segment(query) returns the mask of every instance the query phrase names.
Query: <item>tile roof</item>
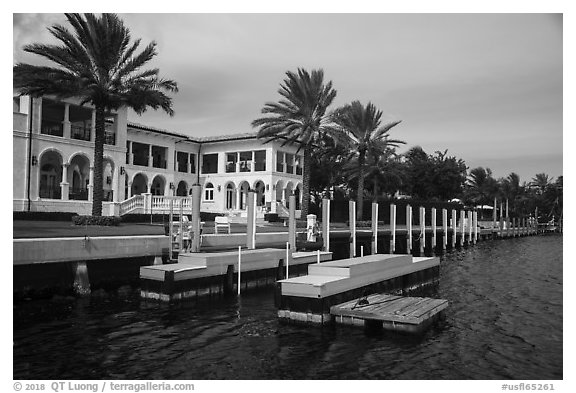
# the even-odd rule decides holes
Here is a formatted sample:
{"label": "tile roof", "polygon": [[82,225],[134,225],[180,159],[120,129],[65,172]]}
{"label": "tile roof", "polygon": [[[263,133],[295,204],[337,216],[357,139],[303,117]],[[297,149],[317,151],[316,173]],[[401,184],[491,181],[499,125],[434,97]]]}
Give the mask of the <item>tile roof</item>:
{"label": "tile roof", "polygon": [[210,136],[202,137],[195,137],[184,134],[161,129],[132,122],[128,122],[129,127],[143,130],[167,135],[172,136],[183,138],[196,143],[218,142],[239,140],[246,139],[251,139],[256,138],[258,132],[241,133],[237,134],[225,135]]}

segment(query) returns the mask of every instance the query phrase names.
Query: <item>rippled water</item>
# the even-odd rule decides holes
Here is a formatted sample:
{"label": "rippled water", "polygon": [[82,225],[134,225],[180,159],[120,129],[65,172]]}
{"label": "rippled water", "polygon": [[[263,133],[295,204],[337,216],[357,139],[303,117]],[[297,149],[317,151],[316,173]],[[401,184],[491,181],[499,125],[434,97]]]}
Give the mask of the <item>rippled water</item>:
{"label": "rippled water", "polygon": [[473,248],[449,253],[442,258],[439,296],[450,301],[445,320],[421,337],[404,336],[387,333],[368,335],[361,329],[338,327],[325,329],[279,324],[271,290],[267,290],[230,299],[209,300],[196,304],[170,306],[144,302],[139,299],[137,288],[124,287],[114,292],[100,292],[88,299],[56,298],[49,301],[31,301],[14,305],[14,379],[524,379],[561,379],[563,375],[562,348],[562,237],[554,235],[481,242]]}

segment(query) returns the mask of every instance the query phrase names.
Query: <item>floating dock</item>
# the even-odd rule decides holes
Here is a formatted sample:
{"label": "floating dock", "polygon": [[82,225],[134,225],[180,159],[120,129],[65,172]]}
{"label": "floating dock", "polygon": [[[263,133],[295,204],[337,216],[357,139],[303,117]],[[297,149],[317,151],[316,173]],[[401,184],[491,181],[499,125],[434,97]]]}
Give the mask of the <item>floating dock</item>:
{"label": "floating dock", "polygon": [[408,297],[380,294],[375,294],[330,307],[330,312],[336,323],[363,327],[371,325],[381,327],[385,330],[417,334],[421,333],[434,322],[438,319],[444,309],[448,307],[448,301],[443,299],[437,299],[418,297]]}
{"label": "floating dock", "polygon": [[408,294],[438,284],[440,259],[436,257],[414,257],[410,255],[394,254],[377,254],[367,256],[308,265],[308,276],[296,277],[279,281],[279,295],[277,299],[278,313],[279,318],[289,321],[314,324],[327,324],[332,322],[331,307],[369,294],[380,293]]}
{"label": "floating dock", "polygon": [[[238,256],[238,251],[226,251],[210,253],[180,253],[178,263],[164,265],[144,266],[140,268],[141,290],[141,297],[165,301],[170,301],[209,295],[232,293],[238,290],[238,273],[239,269]],[[244,290],[269,285],[274,285],[276,281],[286,277],[286,250],[270,248],[241,250],[240,277],[240,285]],[[295,252],[289,254],[289,270],[292,275],[306,274],[306,265],[319,261],[328,261],[332,259],[332,252]]]}

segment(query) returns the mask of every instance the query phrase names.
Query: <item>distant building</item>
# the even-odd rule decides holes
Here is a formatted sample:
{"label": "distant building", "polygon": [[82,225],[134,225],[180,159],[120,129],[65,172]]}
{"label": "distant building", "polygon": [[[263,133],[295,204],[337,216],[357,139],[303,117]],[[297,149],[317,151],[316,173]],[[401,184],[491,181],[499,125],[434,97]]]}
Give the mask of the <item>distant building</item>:
{"label": "distant building", "polygon": [[[182,134],[128,122],[126,107],[107,115],[103,172],[104,192],[103,215],[120,215],[132,212],[144,213],[165,206],[170,197],[182,197],[190,194],[192,184],[198,183],[203,186],[201,210],[205,211],[245,215],[248,190],[255,190],[259,215],[265,212],[285,212],[289,195],[294,192],[296,196],[296,209],[300,208],[302,189],[303,157],[294,145],[281,146],[280,142],[264,143],[256,138],[256,133],[195,138]],[[32,99],[26,96],[13,98],[13,211],[64,211],[90,215],[93,183],[94,129],[96,111],[73,100],[60,101],[47,97]]]}

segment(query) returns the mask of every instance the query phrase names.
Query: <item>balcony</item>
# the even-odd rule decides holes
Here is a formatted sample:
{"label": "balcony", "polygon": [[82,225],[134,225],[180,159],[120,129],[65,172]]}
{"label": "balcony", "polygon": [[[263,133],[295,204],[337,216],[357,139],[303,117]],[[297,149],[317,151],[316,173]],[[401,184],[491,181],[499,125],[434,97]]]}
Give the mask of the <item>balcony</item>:
{"label": "balcony", "polygon": [[133,165],[144,166],[148,167],[148,155],[137,155],[135,154],[133,158]]}
{"label": "balcony", "polygon": [[83,126],[79,126],[71,125],[71,138],[79,140],[90,141],[91,134],[91,130],[90,129]]}
{"label": "balcony", "polygon": [[41,134],[54,136],[63,137],[63,124],[61,123],[47,121],[43,119],[42,121],[41,130]]}

